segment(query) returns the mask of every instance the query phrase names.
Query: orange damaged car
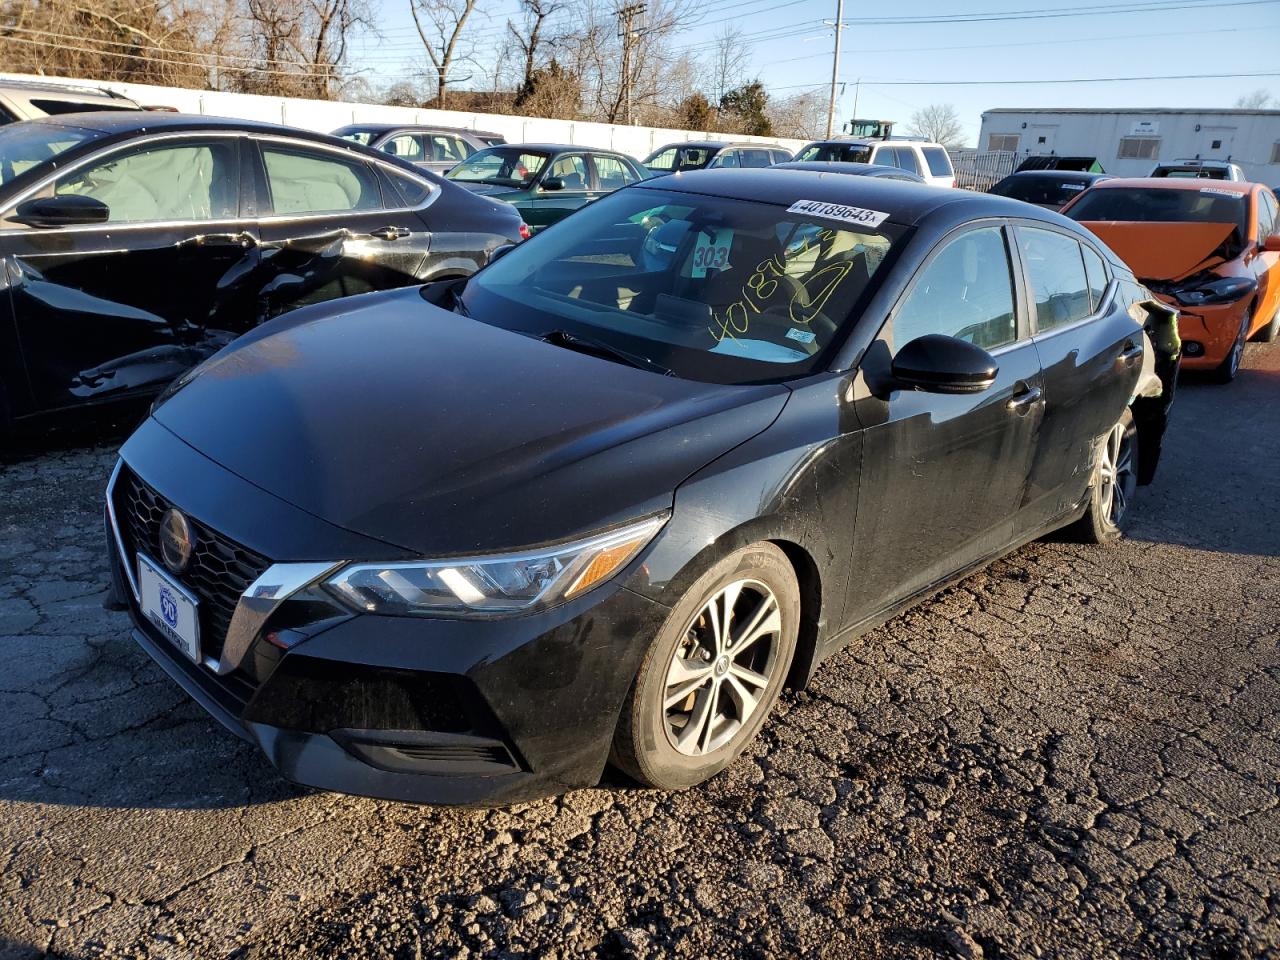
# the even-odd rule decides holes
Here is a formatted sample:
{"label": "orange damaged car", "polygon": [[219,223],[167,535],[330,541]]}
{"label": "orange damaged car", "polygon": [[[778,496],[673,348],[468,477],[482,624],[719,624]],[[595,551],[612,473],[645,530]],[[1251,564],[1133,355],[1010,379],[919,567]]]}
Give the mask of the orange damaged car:
{"label": "orange damaged car", "polygon": [[1184,369],[1210,370],[1224,383],[1237,374],[1247,339],[1274,340],[1280,332],[1280,206],[1272,190],[1259,184],[1197,179],[1113,179],[1099,182],[1069,202],[1060,212],[1090,229],[1132,269],[1139,280],[1163,301],[1179,309]]}

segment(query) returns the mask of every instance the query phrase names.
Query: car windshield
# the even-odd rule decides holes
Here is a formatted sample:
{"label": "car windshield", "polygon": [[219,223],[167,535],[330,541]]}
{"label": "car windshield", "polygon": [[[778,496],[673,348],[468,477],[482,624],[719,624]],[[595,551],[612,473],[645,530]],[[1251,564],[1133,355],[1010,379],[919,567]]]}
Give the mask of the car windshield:
{"label": "car windshield", "polygon": [[796,159],[800,161],[827,161],[869,163],[871,156],[871,148],[863,145],[835,144],[813,144],[803,149]]}
{"label": "car windshield", "polygon": [[1101,188],[1087,192],[1066,212],[1069,217],[1077,221],[1116,221],[1206,223],[1229,223],[1235,225],[1243,237],[1246,229],[1248,209],[1246,194],[1225,188],[1205,186],[1199,189],[1145,187]]}
{"label": "car windshield", "polygon": [[885,222],[886,214],[847,206],[799,202],[790,207],[636,187],[611,194],[517,248],[472,278],[461,295],[461,310],[478,320],[540,338],[565,332],[690,379],[722,383],[777,381],[811,372],[844,335],[877,284],[904,229]]}
{"label": "car windshield", "polygon": [[991,189],[991,193],[1031,203],[1060,207],[1087,188],[1088,183],[1066,180],[1059,177],[1023,176],[1014,175],[1000,182]]}
{"label": "car windshield", "polygon": [[489,147],[477,152],[452,168],[446,176],[452,180],[467,182],[526,187],[531,184],[549,158],[548,153],[532,151],[516,146]]}
{"label": "car windshield", "polygon": [[337,135],[343,139],[358,143],[367,146],[371,144],[377,134],[377,131],[368,129],[356,129],[351,128],[340,131]]}
{"label": "car windshield", "polygon": [[101,132],[80,128],[39,122],[35,123],[17,123],[0,127],[0,184],[6,184],[39,165],[80,144],[103,136]]}

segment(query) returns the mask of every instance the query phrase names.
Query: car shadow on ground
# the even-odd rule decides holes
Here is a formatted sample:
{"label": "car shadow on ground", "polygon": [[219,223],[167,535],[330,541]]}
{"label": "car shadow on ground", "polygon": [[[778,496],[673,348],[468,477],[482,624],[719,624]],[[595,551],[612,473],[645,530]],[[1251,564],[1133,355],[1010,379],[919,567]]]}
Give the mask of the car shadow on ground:
{"label": "car shadow on ground", "polygon": [[[1210,374],[1188,371],[1180,376],[1168,430],[1168,437],[1154,484],[1138,490],[1138,507],[1128,536],[1134,540],[1244,556],[1280,557],[1280,524],[1264,501],[1277,490],[1275,478],[1280,472],[1280,443],[1276,442],[1277,418],[1273,401],[1280,383],[1280,370],[1250,366],[1278,347],[1274,345],[1250,345],[1244,366],[1231,384],[1216,383]],[[1262,509],[1241,511],[1238,504],[1254,502]],[[1231,402],[1226,417],[1221,407],[1224,397]]]}
{"label": "car shadow on ground", "polygon": [[275,802],[311,792],[281,779],[258,750],[216,723],[132,643],[125,624],[116,620],[117,628],[88,640],[66,635],[31,635],[0,641],[7,649],[0,656],[13,667],[0,683],[0,710],[12,724],[0,748],[0,801],[116,808],[212,809]]}

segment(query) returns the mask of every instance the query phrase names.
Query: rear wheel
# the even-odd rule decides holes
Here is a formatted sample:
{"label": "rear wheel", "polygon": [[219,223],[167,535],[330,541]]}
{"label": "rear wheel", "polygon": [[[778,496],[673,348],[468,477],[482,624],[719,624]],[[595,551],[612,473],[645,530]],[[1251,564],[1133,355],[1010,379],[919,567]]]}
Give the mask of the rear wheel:
{"label": "rear wheel", "polygon": [[1242,360],[1249,329],[1252,323],[1253,308],[1249,308],[1242,321],[1240,329],[1227,356],[1223,361],[1213,372],[1214,379],[1220,383],[1229,383],[1236,378]]}
{"label": "rear wheel", "polygon": [[1088,506],[1085,513],[1068,531],[1072,538],[1089,543],[1110,543],[1120,538],[1127,523],[1136,492],[1139,467],[1139,447],[1136,427],[1130,410],[1126,408],[1121,418],[1101,440],[1095,455],[1094,471],[1088,494]]}
{"label": "rear wheel", "polygon": [[697,580],[672,610],[645,657],[624,704],[611,755],[611,762],[642,784],[668,790],[686,789],[714,775],[732,762],[757,733],[776,700],[790,666],[796,644],[800,608],[799,591],[793,569],[783,553],[770,543],[758,543],[730,554]]}

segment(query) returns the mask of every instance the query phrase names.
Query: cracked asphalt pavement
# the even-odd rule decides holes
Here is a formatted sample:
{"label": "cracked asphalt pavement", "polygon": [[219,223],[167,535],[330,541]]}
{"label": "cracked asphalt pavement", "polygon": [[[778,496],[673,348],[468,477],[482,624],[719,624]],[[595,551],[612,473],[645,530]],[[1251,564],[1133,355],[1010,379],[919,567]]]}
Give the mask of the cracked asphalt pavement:
{"label": "cracked asphalt pavement", "polygon": [[1049,542],[1034,543],[868,635],[826,663],[808,691],[786,694],[759,741],[721,777],[680,796],[640,790],[621,782],[498,811],[419,808],[304,790],[282,782],[255,752],[212,722],[129,641],[125,616],[101,610],[107,576],[100,534],[101,499],[114,448],[61,443],[11,454],[0,471],[0,958],[53,956],[222,957],[533,957],[1265,957],[1280,951],[1280,346],[1250,345],[1238,383],[1225,387],[1183,382],[1157,483],[1141,490],[1131,537],[1110,549]]}

